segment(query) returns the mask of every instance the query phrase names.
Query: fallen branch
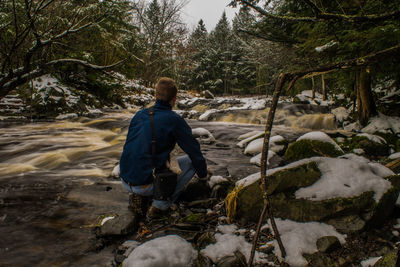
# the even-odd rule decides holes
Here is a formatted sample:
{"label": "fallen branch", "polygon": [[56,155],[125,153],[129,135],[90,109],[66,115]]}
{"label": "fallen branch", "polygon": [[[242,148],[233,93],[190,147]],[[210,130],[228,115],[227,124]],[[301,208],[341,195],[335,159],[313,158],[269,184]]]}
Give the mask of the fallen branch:
{"label": "fallen branch", "polygon": [[276,239],[280,248],[282,258],[285,258],[286,252],[281,240],[280,235],[275,222],[272,210],[271,208],[267,191],[268,188],[267,183],[267,163],[269,143],[271,135],[272,127],[279,98],[284,84],[288,77],[286,74],[281,74],[275,86],[273,98],[271,105],[265,130],[265,134],[263,143],[263,147],[261,157],[261,178],[263,195],[264,203],[263,209],[258,222],[255,236],[253,241],[252,248],[248,264],[249,267],[253,266],[252,265],[255,253],[255,250],[260,233],[261,228],[264,218],[267,213],[271,223],[273,230],[275,239]]}

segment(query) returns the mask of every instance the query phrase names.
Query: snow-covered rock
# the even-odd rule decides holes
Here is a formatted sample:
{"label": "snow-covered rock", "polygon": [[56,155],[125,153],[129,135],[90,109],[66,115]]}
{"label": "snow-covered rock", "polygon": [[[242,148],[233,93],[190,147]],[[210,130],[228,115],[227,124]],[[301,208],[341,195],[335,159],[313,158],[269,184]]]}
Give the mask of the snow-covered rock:
{"label": "snow-covered rock", "polygon": [[343,152],[343,151],[337,143],[325,133],[324,132],[316,131],[314,132],[310,132],[303,135],[299,137],[296,141],[305,140],[315,140],[329,143],[335,146],[336,149]]}
{"label": "snow-covered rock", "polygon": [[182,238],[176,235],[170,235],[157,238],[144,243],[136,248],[123,263],[123,267],[157,267],[164,266],[166,267],[191,266],[197,256],[197,252],[193,248],[191,244]]}

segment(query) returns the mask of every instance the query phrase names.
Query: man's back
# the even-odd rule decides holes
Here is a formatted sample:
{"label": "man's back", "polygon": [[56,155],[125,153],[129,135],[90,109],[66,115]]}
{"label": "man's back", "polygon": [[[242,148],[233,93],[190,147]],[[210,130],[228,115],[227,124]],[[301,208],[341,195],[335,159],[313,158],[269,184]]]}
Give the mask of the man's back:
{"label": "man's back", "polygon": [[[198,175],[203,177],[207,175],[206,165],[205,160],[201,153],[199,144],[193,136],[190,128],[187,124],[184,119],[174,112],[173,112],[170,104],[166,102],[157,100],[154,109],[154,123],[156,142],[156,167],[160,168],[164,167],[167,160],[176,143],[188,154]],[[153,165],[151,150],[152,129],[148,108],[138,112],[133,118],[130,124],[126,142],[124,148],[120,161],[121,177],[125,180],[135,185],[143,185],[152,183],[151,177]]]}

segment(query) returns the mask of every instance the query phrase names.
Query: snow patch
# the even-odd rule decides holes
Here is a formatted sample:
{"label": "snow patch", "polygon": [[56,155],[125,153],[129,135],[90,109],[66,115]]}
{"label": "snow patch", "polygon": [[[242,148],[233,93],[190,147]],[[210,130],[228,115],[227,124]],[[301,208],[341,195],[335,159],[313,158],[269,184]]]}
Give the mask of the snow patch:
{"label": "snow patch", "polygon": [[[297,267],[298,266],[305,266],[308,262],[303,258],[302,254],[306,253],[311,254],[317,252],[316,241],[320,238],[326,236],[336,236],[339,240],[341,244],[344,244],[346,236],[337,232],[333,226],[321,223],[315,222],[302,223],[276,218],[275,220],[281,236],[282,242],[285,247],[287,254],[285,261],[291,266]],[[276,240],[273,241],[275,252],[279,258],[281,256],[280,250]],[[264,226],[273,229],[269,219],[268,221],[268,225]]]}
{"label": "snow patch", "polygon": [[400,152],[396,152],[398,153],[391,154],[388,158],[389,159],[394,160],[400,158]]}
{"label": "snow patch", "polygon": [[378,257],[374,257],[364,260],[360,263],[362,267],[371,267],[375,265],[382,257],[382,256]]}
{"label": "snow patch", "polygon": [[357,134],[357,136],[361,137],[365,137],[371,141],[377,143],[382,144],[386,144],[386,140],[383,138],[379,136],[366,133],[361,133],[363,134]]}
{"label": "snow patch", "polygon": [[377,203],[385,192],[391,188],[391,183],[383,178],[387,177],[394,174],[392,171],[384,166],[377,163],[368,163],[345,159],[343,158],[327,158],[317,157],[312,159],[316,161],[321,172],[321,178],[309,187],[301,188],[295,192],[296,198],[300,199],[300,198],[318,201],[342,197],[353,197],[361,195],[363,192],[374,191],[374,198]]}
{"label": "snow patch", "polygon": [[336,149],[343,152],[343,151],[337,143],[325,133],[324,132],[316,131],[314,132],[310,132],[303,135],[299,137],[296,141],[303,140],[315,140],[329,143],[335,146]]}
{"label": "snow patch", "polygon": [[364,128],[360,130],[364,133],[368,133],[373,134],[377,132],[386,133],[390,133],[392,132],[396,134],[396,133],[400,133],[400,118],[398,117],[393,117],[384,115],[380,113],[379,112],[378,116],[371,118],[369,124]]}
{"label": "snow patch", "polygon": [[123,263],[123,267],[155,267],[164,266],[168,267],[179,266],[191,266],[194,260],[197,256],[197,252],[193,249],[192,245],[182,238],[176,235],[165,236],[157,238],[144,243],[136,248]]}
{"label": "snow patch", "polygon": [[211,188],[215,187],[213,186],[220,183],[227,182],[228,180],[228,179],[221,176],[211,176],[208,182],[208,183],[210,187]]}
{"label": "snow patch", "polygon": [[[250,163],[254,164],[258,166],[261,166],[261,157],[262,153],[260,153],[250,159]],[[269,151],[268,153],[267,166],[271,165],[270,164],[269,160],[270,161],[275,155],[276,157],[276,153],[274,151],[270,150]]]}
{"label": "snow patch", "polygon": [[[226,256],[234,255],[235,251],[240,251],[246,258],[247,261],[249,259],[252,245],[241,235],[236,235],[236,233],[240,234],[244,232],[239,230],[238,230],[236,225],[221,225],[216,228],[220,233],[215,234],[216,243],[209,245],[201,251],[202,254],[208,257],[215,263],[221,259]],[[265,254],[256,251],[254,261],[256,263],[268,263],[268,261]]]}

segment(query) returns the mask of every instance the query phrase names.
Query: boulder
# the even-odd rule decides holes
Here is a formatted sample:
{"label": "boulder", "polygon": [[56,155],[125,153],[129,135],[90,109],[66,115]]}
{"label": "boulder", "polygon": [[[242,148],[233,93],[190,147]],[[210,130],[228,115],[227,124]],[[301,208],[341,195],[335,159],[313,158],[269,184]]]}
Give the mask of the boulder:
{"label": "boulder", "polygon": [[[343,233],[352,233],[360,231],[368,227],[375,227],[381,225],[388,217],[394,208],[399,190],[385,180],[384,175],[397,182],[397,178],[390,176],[390,171],[381,165],[374,163],[365,163],[343,158],[337,159],[317,157],[293,163],[285,167],[271,170],[268,176],[268,192],[271,207],[275,217],[301,222],[317,221],[332,225],[339,231]],[[236,183],[236,187],[227,197],[225,201],[228,216],[232,219],[257,222],[263,206],[263,200],[261,188],[260,174],[255,174]],[[309,197],[305,193],[315,186],[322,184],[321,180],[326,182],[328,178],[328,183],[339,184],[344,188],[323,192],[316,187]],[[335,171],[345,163],[349,169],[344,180],[350,184],[345,184],[341,181],[334,181],[338,173],[343,174],[342,170]],[[373,179],[374,186],[365,189],[362,182],[352,183],[365,177]],[[351,187],[352,194],[337,195]],[[375,184],[382,186],[378,199]],[[354,188],[358,186],[363,190]],[[369,183],[371,180],[365,181]],[[329,194],[333,194],[332,198]]]}
{"label": "boulder", "polygon": [[[362,135],[357,135],[350,138],[349,138],[345,141],[343,145],[343,149],[346,151],[352,151],[355,149],[362,149],[365,153],[367,155],[371,157],[371,158],[375,158],[389,155],[389,147],[386,142],[383,138],[381,139],[385,142],[380,141],[382,142],[377,141],[380,139],[367,138],[369,137]],[[375,136],[373,135],[367,135],[370,136]]]}
{"label": "boulder", "polygon": [[287,162],[293,162],[301,159],[308,158],[316,156],[333,157],[337,157],[343,155],[343,152],[337,149],[333,144],[326,142],[315,140],[303,139],[290,144],[285,153],[284,158]]}

